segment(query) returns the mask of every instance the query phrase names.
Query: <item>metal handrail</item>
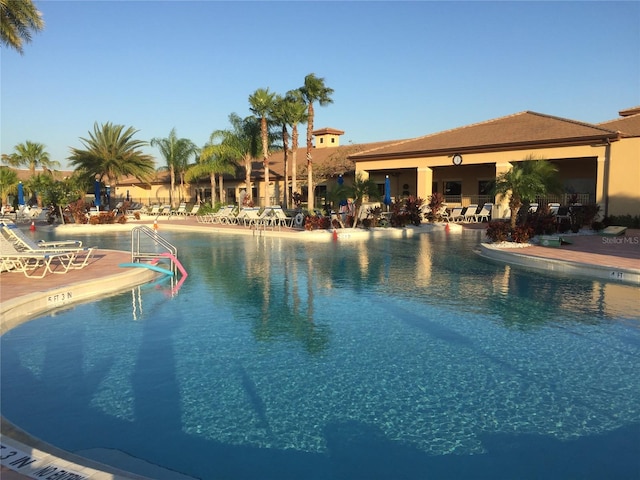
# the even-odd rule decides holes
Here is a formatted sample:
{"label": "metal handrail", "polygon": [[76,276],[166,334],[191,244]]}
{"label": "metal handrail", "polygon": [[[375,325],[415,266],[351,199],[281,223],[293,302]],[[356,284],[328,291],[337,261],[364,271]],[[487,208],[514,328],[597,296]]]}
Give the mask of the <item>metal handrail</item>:
{"label": "metal handrail", "polygon": [[[177,258],[177,248],[160,235],[155,230],[143,225],[134,227],[131,232],[131,262],[139,262],[142,260],[149,260],[156,259],[164,252],[171,254],[175,258]],[[141,239],[143,235],[152,240],[155,245],[160,247],[165,251],[161,252],[141,252]],[[176,267],[175,262],[171,261],[171,271],[176,275]]]}

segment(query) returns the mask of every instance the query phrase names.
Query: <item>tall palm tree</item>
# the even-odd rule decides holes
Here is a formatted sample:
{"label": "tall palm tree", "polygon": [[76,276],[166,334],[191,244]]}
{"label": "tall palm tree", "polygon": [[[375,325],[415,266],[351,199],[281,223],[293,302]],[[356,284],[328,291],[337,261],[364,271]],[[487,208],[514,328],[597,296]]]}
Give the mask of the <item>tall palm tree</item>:
{"label": "tall palm tree", "polygon": [[45,24],[41,13],[35,6],[32,0],[0,0],[0,39],[3,45],[14,49],[22,55],[24,53],[22,44],[31,42],[32,32],[36,33],[42,30]]}
{"label": "tall palm tree", "polygon": [[231,113],[228,117],[232,127],[230,130],[217,130],[212,133],[210,137],[210,142],[219,144],[217,154],[227,159],[232,159],[245,167],[245,180],[247,201],[251,200],[252,193],[251,184],[251,179],[252,163],[256,158],[259,152],[261,140],[260,122],[255,116],[250,116],[243,119],[235,113]]}
{"label": "tall palm tree", "polygon": [[305,102],[306,102],[308,109],[306,148],[307,169],[308,179],[308,209],[313,211],[314,205],[314,187],[312,171],[312,136],[314,120],[314,103],[317,102],[321,106],[325,106],[333,102],[330,96],[333,94],[334,90],[325,86],[324,79],[316,77],[314,73],[306,75],[304,85],[299,89]]}
{"label": "tall palm tree", "polygon": [[151,138],[150,145],[159,149],[166,162],[166,167],[170,173],[170,204],[175,208],[176,192],[176,171],[179,172],[181,180],[181,188],[184,188],[184,173],[187,168],[189,157],[198,153],[198,148],[191,140],[184,138],[178,138],[174,127],[167,138]]}
{"label": "tall palm tree", "polygon": [[499,175],[496,179],[494,194],[507,196],[509,200],[511,229],[515,228],[519,210],[525,200],[533,201],[537,196],[560,191],[561,187],[557,174],[558,170],[553,164],[546,160],[528,156],[524,161],[515,162],[510,170]]}
{"label": "tall palm tree", "polygon": [[272,114],[274,120],[281,125],[282,133],[282,139],[284,150],[284,173],[285,179],[284,196],[283,201],[284,205],[289,206],[288,188],[289,182],[289,137],[287,126],[291,126],[292,130],[291,141],[292,139],[291,154],[292,152],[291,178],[292,192],[296,191],[298,136],[298,124],[306,122],[307,114],[307,107],[298,89],[289,92],[283,97],[278,96],[276,100]]}
{"label": "tall palm tree", "polygon": [[8,205],[8,195],[17,195],[18,191],[18,187],[19,181],[18,176],[16,171],[4,166],[0,167],[0,199],[3,205]]}
{"label": "tall palm tree", "polygon": [[14,146],[15,152],[8,155],[3,153],[2,158],[7,164],[17,168],[25,166],[29,168],[30,176],[34,176],[37,167],[41,167],[46,172],[52,168],[61,167],[59,162],[50,160],[49,154],[45,149],[45,145],[27,140],[23,143]]}
{"label": "tall palm tree", "polygon": [[188,169],[186,173],[186,177],[188,181],[193,181],[208,174],[210,180],[212,195],[212,207],[216,202],[216,181],[215,176],[218,175],[219,181],[219,196],[220,202],[224,202],[224,194],[223,175],[226,174],[234,175],[236,171],[236,165],[231,158],[225,157],[219,153],[220,145],[209,142],[202,148],[197,162]]}
{"label": "tall palm tree", "polygon": [[101,125],[95,122],[93,132],[89,131],[89,138],[80,138],[85,149],[71,147],[70,164],[85,177],[94,178],[101,181],[106,177],[112,183],[117,186],[119,178],[123,176],[131,175],[143,181],[148,180],[155,171],[153,157],[143,153],[140,149],[149,144],[144,141],[131,138],[139,131],[132,127],[126,128],[121,125],[115,125],[109,122]]}
{"label": "tall palm tree", "polygon": [[268,88],[265,89],[259,88],[249,97],[250,111],[260,118],[261,137],[265,183],[265,195],[268,204],[269,192],[269,137],[268,118],[272,113],[276,96],[275,93],[269,92]]}

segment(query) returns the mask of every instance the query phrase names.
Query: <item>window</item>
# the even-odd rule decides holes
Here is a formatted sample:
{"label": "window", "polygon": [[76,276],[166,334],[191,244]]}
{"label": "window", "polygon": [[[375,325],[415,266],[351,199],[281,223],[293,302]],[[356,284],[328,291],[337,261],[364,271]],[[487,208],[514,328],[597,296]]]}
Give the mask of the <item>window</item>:
{"label": "window", "polygon": [[462,182],[460,181],[448,181],[444,182],[444,194],[447,195],[461,195],[462,189]]}
{"label": "window", "polygon": [[478,182],[478,194],[481,195],[490,195],[493,189],[494,185],[494,181],[490,180],[481,180],[479,181]]}

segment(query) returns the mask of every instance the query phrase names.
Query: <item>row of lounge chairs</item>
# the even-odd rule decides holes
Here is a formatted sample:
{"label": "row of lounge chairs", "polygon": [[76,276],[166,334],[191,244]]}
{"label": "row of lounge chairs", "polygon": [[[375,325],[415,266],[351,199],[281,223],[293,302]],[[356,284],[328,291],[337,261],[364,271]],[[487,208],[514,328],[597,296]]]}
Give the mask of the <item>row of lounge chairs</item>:
{"label": "row of lounge chairs", "polygon": [[214,213],[201,215],[196,216],[199,223],[205,223],[244,226],[250,228],[280,228],[283,226],[292,227],[294,222],[294,217],[288,216],[284,211],[281,206],[269,206],[262,209],[259,207],[244,207],[240,209],[234,205],[228,205]]}
{"label": "row of lounge chairs", "polygon": [[196,204],[190,209],[192,210],[187,211],[187,204],[184,202],[182,202],[177,209],[173,209],[170,205],[153,205],[148,211],[144,212],[145,214],[156,217],[163,216],[171,217],[172,216],[195,216],[198,212],[201,204]]}
{"label": "row of lounge chairs", "polygon": [[[435,216],[441,218],[446,222],[476,222],[489,221],[492,212],[493,204],[491,203],[485,203],[479,211],[478,209],[478,205],[474,204],[464,207],[461,206],[455,207],[449,211],[446,206],[442,206]],[[422,212],[424,217],[429,213],[429,207],[425,206]]]}
{"label": "row of lounge chairs", "polygon": [[81,241],[70,240],[47,242],[42,241],[36,242],[24,233],[14,222],[7,220],[1,220],[0,225],[0,272],[22,273],[28,278],[43,278],[47,273],[60,274],[66,273],[70,270],[81,269],[87,266],[97,247],[83,247]]}

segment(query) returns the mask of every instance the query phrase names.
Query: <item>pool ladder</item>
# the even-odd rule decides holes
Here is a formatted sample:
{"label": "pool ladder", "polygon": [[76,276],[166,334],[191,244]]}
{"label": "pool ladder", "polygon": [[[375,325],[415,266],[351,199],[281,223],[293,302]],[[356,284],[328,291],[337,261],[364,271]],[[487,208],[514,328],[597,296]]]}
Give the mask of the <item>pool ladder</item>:
{"label": "pool ladder", "polygon": [[[162,258],[166,258],[170,260],[170,268],[175,277],[178,269],[184,274],[184,270],[177,258],[177,248],[157,233],[157,231],[143,225],[134,227],[131,232],[131,262],[152,261],[157,261]],[[141,251],[141,247],[145,247],[149,243],[144,241],[144,239],[150,239],[156,251],[150,252]]]}

